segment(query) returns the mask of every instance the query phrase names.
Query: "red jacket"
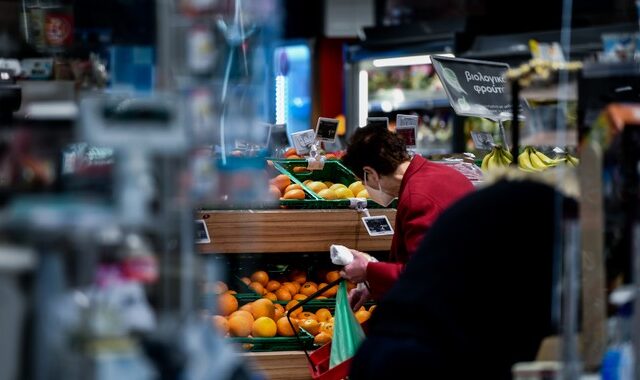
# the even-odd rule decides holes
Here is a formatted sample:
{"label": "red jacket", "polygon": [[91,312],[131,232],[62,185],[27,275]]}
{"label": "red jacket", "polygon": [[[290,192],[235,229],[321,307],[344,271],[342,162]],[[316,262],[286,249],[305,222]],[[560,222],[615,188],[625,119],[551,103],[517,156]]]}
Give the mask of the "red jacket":
{"label": "red jacket", "polygon": [[372,262],[368,264],[366,276],[370,286],[371,294],[374,299],[380,299],[393,284],[399,276],[410,257],[417,249],[424,235],[444,209],[474,189],[472,183],[463,175],[456,170],[447,166],[431,162],[420,156],[414,156],[402,179],[396,216],[395,229],[390,252],[390,262]]}

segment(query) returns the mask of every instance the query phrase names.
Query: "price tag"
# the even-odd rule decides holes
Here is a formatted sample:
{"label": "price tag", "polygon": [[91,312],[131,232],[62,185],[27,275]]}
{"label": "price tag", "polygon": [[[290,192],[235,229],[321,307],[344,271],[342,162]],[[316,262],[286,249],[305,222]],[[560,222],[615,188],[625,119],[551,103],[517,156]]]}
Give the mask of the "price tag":
{"label": "price tag", "polygon": [[471,132],[472,139],[477,150],[492,150],[495,144],[493,137],[490,133],[484,132]]}
{"label": "price tag", "polygon": [[321,141],[327,142],[334,143],[336,139],[336,134],[338,127],[339,121],[336,119],[327,118],[319,117],[316,128],[316,140]]}
{"label": "price tag", "polygon": [[368,117],[367,120],[367,125],[373,126],[381,128],[388,129],[389,123],[389,119],[386,117]]}
{"label": "price tag", "polygon": [[387,217],[383,215],[381,216],[373,216],[363,217],[362,220],[366,229],[370,236],[378,236],[393,235],[394,231]]}
{"label": "price tag", "polygon": [[195,220],[195,243],[198,244],[207,244],[211,242],[209,233],[205,221],[201,219],[197,220]]}
{"label": "price tag", "polygon": [[316,135],[314,130],[311,129],[303,131],[297,132],[291,134],[291,139],[294,147],[299,155],[303,155],[309,153],[311,146],[314,144]]}
{"label": "price tag", "polygon": [[408,149],[415,149],[417,146],[416,142],[417,136],[418,116],[414,115],[406,115],[398,114],[396,118],[396,133],[402,137]]}

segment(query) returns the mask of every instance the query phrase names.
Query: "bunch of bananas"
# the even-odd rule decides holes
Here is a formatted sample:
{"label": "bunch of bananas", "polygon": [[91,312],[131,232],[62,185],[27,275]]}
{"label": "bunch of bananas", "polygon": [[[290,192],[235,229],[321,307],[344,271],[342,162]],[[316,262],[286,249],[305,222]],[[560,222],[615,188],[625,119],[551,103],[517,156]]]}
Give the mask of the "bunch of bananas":
{"label": "bunch of bananas", "polygon": [[575,157],[568,153],[564,153],[564,154],[558,156],[553,160],[557,163],[563,163],[570,167],[577,167],[579,164],[579,159]]}
{"label": "bunch of bananas", "polygon": [[524,148],[523,152],[519,154],[518,159],[518,164],[520,169],[524,171],[531,172],[538,172],[543,171],[551,167],[556,166],[559,162],[555,160],[550,158],[541,152],[530,146]]}
{"label": "bunch of bananas", "polygon": [[493,168],[507,166],[512,163],[513,157],[511,153],[500,145],[495,145],[490,153],[487,154],[483,159],[481,167],[482,171],[487,171]]}

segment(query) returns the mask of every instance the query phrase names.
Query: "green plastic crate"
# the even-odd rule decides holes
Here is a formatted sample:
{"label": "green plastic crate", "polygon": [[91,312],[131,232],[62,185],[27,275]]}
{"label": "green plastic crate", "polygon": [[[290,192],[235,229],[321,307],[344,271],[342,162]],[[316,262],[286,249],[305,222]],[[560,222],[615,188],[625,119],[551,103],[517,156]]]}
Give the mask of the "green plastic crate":
{"label": "green plastic crate", "polygon": [[[287,160],[273,159],[274,168],[291,178],[293,182],[300,185],[308,196],[306,200],[281,200],[281,205],[293,208],[327,209],[338,208],[350,208],[350,202],[348,199],[332,200],[326,200],[322,198],[302,183],[307,180],[322,181],[329,181],[336,184],[339,183],[348,186],[359,179],[338,160],[332,160],[326,161],[322,170],[316,170],[299,173],[294,172],[294,167],[307,167],[307,161],[303,159],[297,160]],[[383,207],[371,200],[367,200],[367,208],[381,208]]]}
{"label": "green plastic crate", "polygon": [[309,333],[305,330],[301,328],[298,337],[283,337],[261,338],[245,337],[247,338],[234,337],[226,338],[233,343],[242,344],[249,344],[253,346],[245,348],[245,350],[256,352],[293,351],[291,350],[313,349],[314,345],[314,336]]}

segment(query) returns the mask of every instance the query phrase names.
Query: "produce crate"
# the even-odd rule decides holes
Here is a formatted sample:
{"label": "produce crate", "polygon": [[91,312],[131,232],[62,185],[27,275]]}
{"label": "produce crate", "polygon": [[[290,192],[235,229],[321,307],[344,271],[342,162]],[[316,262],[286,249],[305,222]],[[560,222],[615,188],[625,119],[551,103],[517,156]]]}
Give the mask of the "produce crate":
{"label": "produce crate", "polygon": [[[336,184],[340,183],[347,186],[358,180],[356,176],[338,160],[332,160],[326,161],[322,170],[318,170],[299,172],[295,172],[293,168],[300,167],[307,168],[307,161],[303,159],[297,160],[287,160],[273,159],[272,161],[275,169],[289,177],[295,183],[300,185],[308,196],[305,200],[281,200],[281,205],[293,208],[327,209],[338,208],[349,208],[351,203],[348,199],[330,200],[323,199],[302,183],[307,180],[322,181],[329,181]],[[367,200],[367,208],[381,208],[383,207],[371,200]]]}
{"label": "produce crate", "polygon": [[314,345],[314,336],[301,328],[298,337],[283,337],[261,338],[245,337],[247,338],[235,337],[226,338],[231,342],[243,345],[245,350],[255,352],[291,351],[306,349],[307,350],[315,348]]}

